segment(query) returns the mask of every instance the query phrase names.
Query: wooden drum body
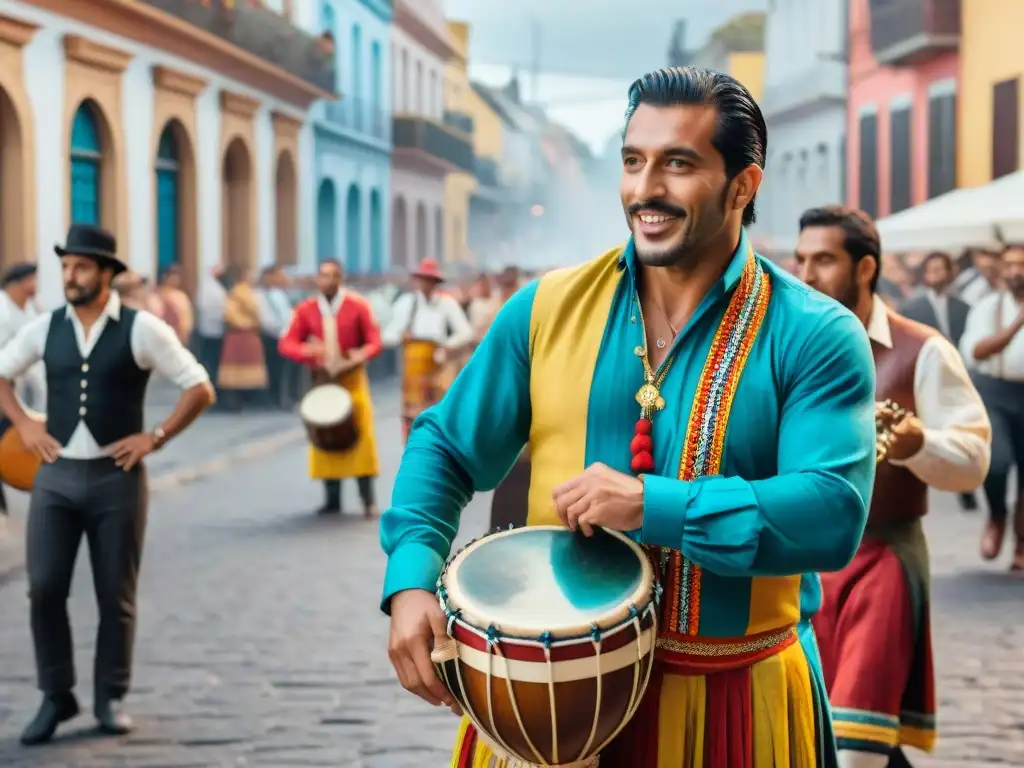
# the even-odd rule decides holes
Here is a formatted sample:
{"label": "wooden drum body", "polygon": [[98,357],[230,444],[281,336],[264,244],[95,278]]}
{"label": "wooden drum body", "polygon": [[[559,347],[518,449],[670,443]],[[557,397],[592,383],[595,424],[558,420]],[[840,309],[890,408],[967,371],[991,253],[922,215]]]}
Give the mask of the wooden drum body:
{"label": "wooden drum body", "polygon": [[352,396],[348,390],[338,384],[328,383],[318,385],[309,390],[300,402],[300,415],[312,445],[321,450],[329,452],[343,452],[352,449],[358,440],[358,432],[355,422]]}
{"label": "wooden drum body", "polygon": [[441,679],[496,753],[529,766],[558,766],[592,761],[635,714],[649,681],[654,658],[657,610],[653,567],[641,548],[623,534],[597,529],[591,539],[557,526],[537,526],[499,532],[474,542],[450,559],[438,583],[439,600],[448,617],[449,640],[431,654]]}
{"label": "wooden drum body", "polygon": [[[41,459],[34,453],[28,450],[23,443],[17,430],[11,424],[0,438],[0,481],[9,486],[20,491],[27,492],[33,489],[35,476],[42,463]],[[33,419],[42,422],[46,422],[46,415],[26,408],[26,414]]]}

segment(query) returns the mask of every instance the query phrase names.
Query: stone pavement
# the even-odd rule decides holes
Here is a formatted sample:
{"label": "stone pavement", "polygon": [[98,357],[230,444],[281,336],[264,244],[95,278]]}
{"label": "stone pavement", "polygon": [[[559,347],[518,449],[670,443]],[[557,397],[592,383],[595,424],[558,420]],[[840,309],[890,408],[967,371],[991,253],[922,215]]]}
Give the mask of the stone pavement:
{"label": "stone pavement", "polygon": [[[452,715],[418,702],[399,689],[386,656],[387,625],[377,606],[384,561],[377,543],[377,524],[354,514],[333,520],[310,514],[321,500],[320,489],[305,479],[305,449],[297,443],[154,496],[142,578],[136,684],[129,703],[140,724],[137,733],[122,740],[94,738],[88,715],[68,725],[49,747],[26,751],[17,745],[17,734],[36,704],[23,580],[0,587],[0,765],[12,768],[218,768],[222,766],[332,766],[336,768],[444,768],[457,725]],[[941,497],[929,521],[935,565],[935,618],[943,734],[936,757],[910,756],[917,767],[1024,765],[1024,629],[1020,616],[1024,584],[976,563],[979,519],[956,511],[949,497]],[[95,609],[86,566],[82,564],[72,599],[83,704],[88,705]],[[381,501],[386,504],[399,453],[400,431],[397,418],[380,411]],[[461,539],[478,535],[486,526],[488,497],[476,498],[463,520]],[[355,511],[355,488],[346,487],[346,497]]]}

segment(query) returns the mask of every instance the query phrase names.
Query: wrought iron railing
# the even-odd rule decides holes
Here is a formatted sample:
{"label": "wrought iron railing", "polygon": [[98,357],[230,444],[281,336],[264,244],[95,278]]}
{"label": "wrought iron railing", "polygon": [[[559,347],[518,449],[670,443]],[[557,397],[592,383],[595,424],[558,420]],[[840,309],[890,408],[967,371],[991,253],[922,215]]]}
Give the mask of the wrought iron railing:
{"label": "wrought iron railing", "polygon": [[352,131],[365,133],[378,139],[385,140],[389,139],[388,130],[390,124],[387,113],[378,106],[376,102],[358,97],[345,97],[338,100],[325,102],[325,115],[327,120],[341,127]]}
{"label": "wrought iron railing", "polygon": [[[960,34],[960,0],[869,0],[872,51],[888,63],[897,63],[905,58],[909,60],[929,50],[951,50]],[[920,41],[916,46],[913,41]]]}

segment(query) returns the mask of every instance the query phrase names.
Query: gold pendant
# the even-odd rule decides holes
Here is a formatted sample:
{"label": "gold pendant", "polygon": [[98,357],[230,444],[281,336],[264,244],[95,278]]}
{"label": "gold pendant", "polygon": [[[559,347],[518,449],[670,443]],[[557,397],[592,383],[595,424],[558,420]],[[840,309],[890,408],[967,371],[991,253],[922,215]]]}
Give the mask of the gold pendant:
{"label": "gold pendant", "polygon": [[656,386],[651,383],[645,383],[637,392],[635,398],[637,403],[645,410],[662,410],[665,406],[665,402]]}

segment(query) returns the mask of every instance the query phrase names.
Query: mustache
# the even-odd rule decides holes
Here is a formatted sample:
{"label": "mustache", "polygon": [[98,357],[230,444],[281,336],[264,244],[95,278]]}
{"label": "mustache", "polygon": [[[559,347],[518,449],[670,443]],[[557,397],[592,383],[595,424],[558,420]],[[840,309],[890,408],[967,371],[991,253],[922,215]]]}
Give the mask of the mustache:
{"label": "mustache", "polygon": [[656,199],[636,202],[630,205],[627,210],[630,215],[634,215],[642,210],[654,211],[672,217],[682,218],[686,216],[685,210],[672,205],[664,200]]}

